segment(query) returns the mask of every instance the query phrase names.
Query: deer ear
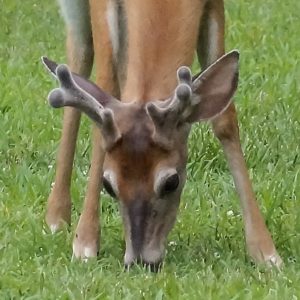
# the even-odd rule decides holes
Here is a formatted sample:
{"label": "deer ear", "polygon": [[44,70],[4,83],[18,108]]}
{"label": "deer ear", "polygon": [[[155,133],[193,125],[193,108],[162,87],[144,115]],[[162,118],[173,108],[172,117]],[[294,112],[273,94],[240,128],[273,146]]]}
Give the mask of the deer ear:
{"label": "deer ear", "polygon": [[[119,101],[112,96],[106,93],[100,88],[95,84],[89,80],[77,74],[72,72],[72,77],[76,84],[82,89],[94,98],[103,106],[108,106],[108,107],[113,105],[113,103],[119,103]],[[57,78],[57,70],[58,64],[55,62],[46,57],[42,57],[42,62],[49,72],[56,78]]]}
{"label": "deer ear", "polygon": [[187,122],[191,123],[199,121],[212,119],[225,111],[232,101],[232,97],[237,88],[238,82],[238,72],[239,52],[235,50],[223,56],[199,75],[199,77],[194,80],[192,84],[193,94],[193,109],[190,115],[187,119]]}

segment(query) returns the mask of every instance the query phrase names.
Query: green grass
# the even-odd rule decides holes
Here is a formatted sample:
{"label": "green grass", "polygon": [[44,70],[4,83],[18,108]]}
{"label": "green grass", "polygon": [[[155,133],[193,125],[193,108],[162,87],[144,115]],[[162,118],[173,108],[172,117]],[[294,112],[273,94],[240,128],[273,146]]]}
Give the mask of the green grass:
{"label": "green grass", "polygon": [[[124,272],[122,262],[124,247],[121,223],[116,204],[106,194],[102,198],[102,245],[100,258],[87,263],[71,262],[72,231],[51,236],[44,222],[45,204],[54,175],[55,156],[61,129],[61,111],[51,110],[46,103],[46,95],[55,84],[40,64],[40,55],[47,55],[61,62],[65,61],[63,24],[54,1],[18,1],[0,0],[1,14],[0,41],[0,254],[0,299],[300,299],[300,293],[300,174],[299,146],[300,142],[300,107],[299,103],[300,87],[300,59],[299,18],[300,4],[299,0],[275,1],[271,0],[259,1],[226,0],[227,29],[227,49],[238,48],[241,52],[241,66],[239,90],[235,98],[239,114],[242,144],[260,206],[285,264],[284,270],[278,272],[253,266],[245,254],[241,214],[237,196],[221,150],[207,125],[195,126],[190,139],[190,157],[188,165],[188,180],[183,195],[177,224],[170,234],[167,258],[163,270],[158,274],[152,274],[136,266],[129,272]],[[73,207],[72,221],[75,225],[81,210],[89,164],[90,122],[84,118],[77,150],[72,189]]]}

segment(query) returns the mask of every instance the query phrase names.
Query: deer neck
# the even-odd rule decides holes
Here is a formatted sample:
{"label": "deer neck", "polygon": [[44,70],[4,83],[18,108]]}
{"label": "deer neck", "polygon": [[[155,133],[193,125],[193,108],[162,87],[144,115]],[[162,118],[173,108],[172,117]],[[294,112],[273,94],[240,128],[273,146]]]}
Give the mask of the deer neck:
{"label": "deer neck", "polygon": [[122,67],[124,71],[121,80],[121,100],[125,102],[130,101],[134,101],[144,103],[152,100],[165,99],[169,96],[176,86],[176,72],[178,68],[183,65],[191,65],[194,55],[198,34],[199,23],[202,7],[199,1],[175,1],[171,0],[165,1],[130,1],[128,0],[124,2],[126,14],[126,28],[127,33],[126,46],[126,58]]}

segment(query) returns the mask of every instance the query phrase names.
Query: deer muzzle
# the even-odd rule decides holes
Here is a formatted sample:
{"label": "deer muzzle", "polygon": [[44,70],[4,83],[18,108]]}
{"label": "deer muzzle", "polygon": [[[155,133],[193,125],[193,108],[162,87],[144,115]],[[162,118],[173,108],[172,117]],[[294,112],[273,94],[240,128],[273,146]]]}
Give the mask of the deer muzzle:
{"label": "deer muzzle", "polygon": [[162,218],[157,218],[159,213],[153,210],[151,203],[149,201],[135,200],[127,207],[122,206],[122,211],[125,230],[126,250],[124,258],[124,262],[126,266],[129,266],[136,262],[141,264],[150,268],[151,271],[158,271],[163,260],[165,252],[165,242],[169,230],[165,229],[169,227]]}

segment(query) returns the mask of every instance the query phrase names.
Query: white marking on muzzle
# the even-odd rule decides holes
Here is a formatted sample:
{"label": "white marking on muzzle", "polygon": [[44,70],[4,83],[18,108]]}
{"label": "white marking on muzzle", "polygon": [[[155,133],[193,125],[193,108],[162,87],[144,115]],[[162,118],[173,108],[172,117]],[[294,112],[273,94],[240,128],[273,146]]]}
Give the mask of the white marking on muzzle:
{"label": "white marking on muzzle", "polygon": [[133,250],[131,238],[131,233],[130,235],[131,229],[130,222],[129,220],[127,208],[121,203],[120,204],[120,209],[123,220],[124,226],[125,236],[126,248],[124,258],[124,264],[128,266],[129,266],[133,263],[136,258],[136,256]]}

